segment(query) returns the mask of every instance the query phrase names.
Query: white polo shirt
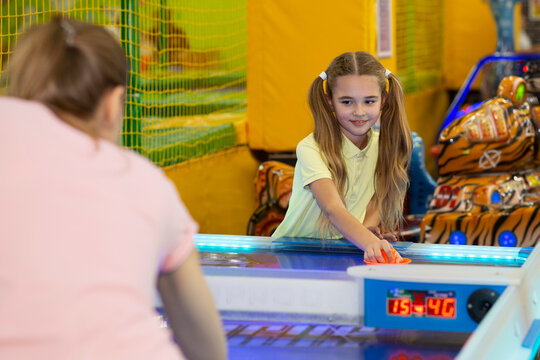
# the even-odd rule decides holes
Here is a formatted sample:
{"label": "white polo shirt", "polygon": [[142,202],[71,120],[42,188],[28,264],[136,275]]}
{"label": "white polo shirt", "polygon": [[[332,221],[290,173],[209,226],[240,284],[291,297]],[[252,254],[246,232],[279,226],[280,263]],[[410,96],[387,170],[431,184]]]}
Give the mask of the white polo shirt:
{"label": "white polo shirt", "polygon": [[[321,211],[309,187],[310,184],[319,179],[332,177],[325,158],[314,139],[313,132],[299,143],[296,150],[297,158],[293,183],[292,195],[285,218],[271,237],[298,237],[321,238],[317,224]],[[361,150],[350,141],[347,137],[343,135],[343,147],[342,152],[347,167],[348,179],[346,186],[345,199],[347,210],[361,222],[364,220],[367,207],[375,191],[375,170],[378,154],[379,133],[371,128],[368,134],[369,138],[367,146]],[[334,229],[332,234],[326,234],[325,238],[339,238],[343,236]]]}

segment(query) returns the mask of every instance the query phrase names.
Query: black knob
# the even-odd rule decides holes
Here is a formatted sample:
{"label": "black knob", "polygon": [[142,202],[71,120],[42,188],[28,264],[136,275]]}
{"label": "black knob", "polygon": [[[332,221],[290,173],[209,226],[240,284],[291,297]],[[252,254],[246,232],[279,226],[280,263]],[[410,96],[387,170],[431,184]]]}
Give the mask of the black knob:
{"label": "black knob", "polygon": [[468,313],[472,320],[478,323],[482,320],[498,298],[499,294],[493,290],[487,288],[483,288],[475,291],[470,295],[467,301],[467,309]]}

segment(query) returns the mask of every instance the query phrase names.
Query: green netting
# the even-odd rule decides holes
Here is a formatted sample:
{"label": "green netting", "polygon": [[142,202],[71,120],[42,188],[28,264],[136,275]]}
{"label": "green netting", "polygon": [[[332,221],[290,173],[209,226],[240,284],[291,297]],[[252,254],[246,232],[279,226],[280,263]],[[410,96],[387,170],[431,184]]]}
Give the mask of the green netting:
{"label": "green netting", "polygon": [[169,94],[142,94],[139,99],[139,103],[141,107],[143,117],[173,117],[185,115],[196,115],[227,111],[233,111],[240,108],[244,110],[246,103],[246,96],[245,92],[227,90],[218,92],[214,91],[208,92],[177,92]]}
{"label": "green netting", "polygon": [[[77,19],[91,22],[104,26],[121,41],[130,62],[131,72],[127,90],[124,129],[122,136],[122,143],[146,156],[158,165],[166,166],[216,152],[235,145],[238,138],[233,124],[224,124],[219,120],[227,117],[211,115],[228,113],[239,114],[246,112],[247,17],[246,0],[60,0],[3,0],[0,18],[0,71],[2,76],[1,93],[9,80],[5,75],[5,70],[18,36],[31,26],[48,21],[54,14],[62,14]],[[180,126],[182,117],[188,118],[195,115],[206,116],[203,126]],[[165,125],[170,117],[181,118],[172,125]]]}
{"label": "green netting", "polygon": [[444,5],[444,0],[396,0],[396,34],[397,38],[396,45],[397,72],[403,85],[405,93],[412,93],[442,85],[443,71],[442,67],[443,55],[443,33]]}
{"label": "green netting", "polygon": [[163,166],[169,166],[193,158],[216,153],[220,150],[234,146],[237,138],[235,128],[233,124],[224,124],[212,126],[182,126],[177,128],[159,129],[144,129],[142,139],[142,147],[144,151],[152,161]]}
{"label": "green netting", "polygon": [[187,71],[173,77],[166,73],[159,73],[152,77],[137,78],[138,82],[135,86],[140,89],[147,92],[158,92],[162,89],[175,89],[179,90],[204,88],[211,84],[215,86],[237,87],[245,90],[246,82],[246,74],[242,73],[219,71],[203,71],[197,70],[191,72]]}

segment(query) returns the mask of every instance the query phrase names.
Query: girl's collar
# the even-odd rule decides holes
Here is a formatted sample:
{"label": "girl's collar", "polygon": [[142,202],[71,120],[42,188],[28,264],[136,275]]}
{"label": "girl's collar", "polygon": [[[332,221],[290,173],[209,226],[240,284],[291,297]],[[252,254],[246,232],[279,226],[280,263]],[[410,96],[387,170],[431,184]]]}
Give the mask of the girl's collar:
{"label": "girl's collar", "polygon": [[355,157],[361,157],[366,156],[368,151],[372,145],[375,131],[371,127],[366,134],[368,138],[366,146],[361,150],[351,141],[344,135],[342,135],[343,143],[343,154],[345,158],[349,159]]}

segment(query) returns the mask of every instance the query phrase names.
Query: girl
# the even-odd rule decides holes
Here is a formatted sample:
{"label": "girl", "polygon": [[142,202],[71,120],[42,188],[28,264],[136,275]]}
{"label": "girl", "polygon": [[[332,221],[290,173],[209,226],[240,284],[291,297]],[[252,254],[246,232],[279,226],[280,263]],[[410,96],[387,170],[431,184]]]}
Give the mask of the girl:
{"label": "girl", "polygon": [[[404,96],[399,80],[387,70],[370,54],[363,52],[343,54],[334,59],[326,71],[314,80],[310,88],[308,99],[315,123],[314,132],[302,140],[297,147],[297,160],[290,203],[284,220],[272,236],[337,238],[343,236],[363,250],[366,262],[386,262],[382,254],[383,250],[391,263],[394,259],[391,246],[385,238],[396,240],[393,235],[387,236],[380,233],[394,231],[400,224],[404,199],[408,184],[407,168],[412,148],[412,140],[404,109]],[[380,121],[380,133],[373,128]],[[397,262],[401,262],[401,257],[396,252]]]}
{"label": "girl", "polygon": [[191,359],[225,359],[226,344],[219,316],[200,270],[193,239],[197,226],[186,211],[172,184],[159,169],[142,157],[115,144],[122,127],[124,93],[127,76],[127,60],[121,47],[107,31],[100,27],[73,20],[57,18],[50,23],[31,28],[19,41],[10,63],[8,97],[0,98],[1,119],[0,130],[0,250],[0,359],[179,359],[184,358],[166,329],[160,329],[154,308],[153,289],[157,286],[175,336],[185,356]]}

